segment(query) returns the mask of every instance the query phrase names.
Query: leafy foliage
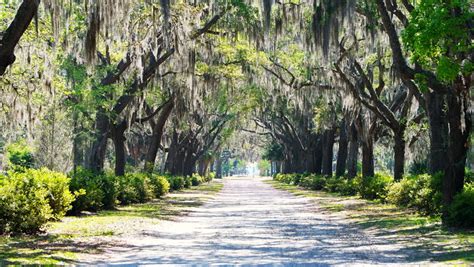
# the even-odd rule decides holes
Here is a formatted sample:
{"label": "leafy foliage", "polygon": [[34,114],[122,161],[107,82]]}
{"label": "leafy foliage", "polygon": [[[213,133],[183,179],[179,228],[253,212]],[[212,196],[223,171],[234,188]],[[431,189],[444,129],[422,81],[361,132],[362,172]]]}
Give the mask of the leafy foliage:
{"label": "leafy foliage", "polygon": [[182,189],[185,188],[185,178],[181,176],[166,176],[166,178],[168,181],[170,185],[170,191],[177,191]]}
{"label": "leafy foliage", "polygon": [[463,191],[455,196],[453,201],[451,205],[449,206],[448,211],[448,217],[447,221],[449,225],[453,226],[464,227],[474,227],[474,183],[466,184]]}
{"label": "leafy foliage", "polygon": [[13,169],[30,168],[34,166],[34,160],[33,153],[30,147],[29,147],[24,139],[22,139],[14,143],[9,144],[6,149],[7,151],[7,156],[9,167]]}
{"label": "leafy foliage", "polygon": [[25,169],[21,171],[15,171],[9,172],[7,176],[0,177],[0,233],[25,233],[29,234],[38,232],[48,221],[61,219],[70,208],[74,197],[71,193],[68,188],[69,179],[63,174],[50,171],[46,169],[37,170],[31,169]]}
{"label": "leafy foliage", "polygon": [[473,33],[467,30],[474,19],[474,14],[472,11],[469,0],[444,1],[442,0],[424,0],[419,3],[411,14],[410,24],[405,30],[403,34],[403,40],[408,50],[412,52],[412,61],[417,62],[430,69],[435,66],[437,74],[442,81],[447,82],[453,81],[461,73],[471,73],[474,69],[473,61],[464,62],[460,55],[471,52],[473,48],[471,40]]}
{"label": "leafy foliage", "polygon": [[115,207],[117,196],[117,184],[114,177],[109,175],[104,174],[98,175],[91,171],[83,168],[78,168],[72,175],[70,186],[71,191],[76,192],[77,196],[73,204],[72,214],[77,214],[84,210],[91,211],[96,211],[104,208],[109,209]]}
{"label": "leafy foliage", "polygon": [[147,175],[139,173],[131,173],[124,176],[117,177],[118,185],[118,194],[117,198],[120,204],[124,205],[134,203],[144,203],[152,199],[154,195],[154,191],[152,187],[151,183]]}
{"label": "leafy foliage", "polygon": [[63,174],[58,172],[51,171],[45,168],[37,170],[33,169],[28,169],[21,175],[26,176],[30,176],[34,180],[41,184],[47,191],[47,199],[52,212],[52,219],[58,220],[62,218],[66,213],[66,212],[72,208],[71,203],[75,200],[75,196],[69,189],[70,178]]}
{"label": "leafy foliage", "polygon": [[359,189],[358,190],[361,197],[372,200],[379,199],[383,201],[386,199],[389,190],[389,186],[393,181],[393,177],[389,176],[391,175],[377,173],[374,177],[367,177],[359,176],[357,177]]}
{"label": "leafy foliage", "polygon": [[154,174],[152,174],[150,178],[150,183],[152,184],[154,193],[154,197],[159,198],[167,194],[168,193],[170,189],[170,185],[166,177],[160,175]]}
{"label": "leafy foliage", "polygon": [[390,186],[387,198],[388,201],[399,206],[412,208],[426,215],[435,215],[440,212],[441,202],[441,195],[439,183],[440,183],[440,175],[433,176],[426,174],[415,176],[408,176],[404,178],[399,182],[395,183]]}

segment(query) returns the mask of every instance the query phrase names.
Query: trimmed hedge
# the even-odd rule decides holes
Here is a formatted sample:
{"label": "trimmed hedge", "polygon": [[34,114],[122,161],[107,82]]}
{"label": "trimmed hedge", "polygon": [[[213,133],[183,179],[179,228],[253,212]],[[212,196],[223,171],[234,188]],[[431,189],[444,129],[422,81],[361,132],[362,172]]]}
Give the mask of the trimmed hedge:
{"label": "trimmed hedge", "polygon": [[447,221],[450,226],[463,227],[474,227],[474,183],[467,183],[464,187],[463,191],[455,196],[452,203],[448,208],[448,212]]}
{"label": "trimmed hedge", "polygon": [[88,170],[79,168],[71,175],[71,179],[64,174],[44,169],[30,169],[22,167],[12,170],[6,175],[0,175],[0,234],[11,233],[37,233],[48,221],[59,220],[68,212],[78,214],[83,210],[96,211],[103,209],[112,209],[118,204],[144,203],[153,199],[161,197],[171,190],[180,190],[184,188],[210,181],[214,176],[203,177],[196,174],[188,177],[178,176],[164,176],[156,174],[140,173],[129,173],[124,176],[119,177],[109,174],[96,174]]}
{"label": "trimmed hedge", "polygon": [[151,200],[154,196],[154,189],[150,180],[147,174],[137,173],[129,173],[124,176],[116,177],[118,184],[118,194],[117,198],[121,205],[125,205],[135,203],[144,203]]}
{"label": "trimmed hedge", "polygon": [[52,171],[44,168],[38,170],[32,169],[28,169],[19,176],[22,177],[30,177],[34,180],[38,181],[47,191],[47,197],[48,203],[51,208],[52,214],[52,219],[59,220],[66,215],[66,212],[72,208],[71,203],[75,200],[75,196],[71,192],[69,189],[70,178],[65,175],[61,173]]}
{"label": "trimmed hedge", "polygon": [[441,207],[441,175],[431,176],[427,174],[415,176],[414,175],[405,177],[399,182],[394,183],[390,185],[387,200],[392,203],[398,206],[412,208],[425,215],[430,215],[439,214]]}
{"label": "trimmed hedge", "polygon": [[168,181],[170,185],[170,192],[175,191],[181,190],[185,188],[185,181],[184,177],[180,176],[166,176],[166,178]]}
{"label": "trimmed hedge", "polygon": [[[430,175],[426,174],[418,175],[413,175],[405,177],[399,182],[394,182],[390,175],[377,173],[374,177],[363,177],[359,176],[354,179],[347,179],[343,177],[331,177],[327,178],[323,176],[311,174],[278,174],[274,175],[274,180],[291,185],[297,185],[310,190],[321,190],[350,196],[359,194],[362,198],[373,200],[379,200],[383,202],[388,202],[399,206],[413,209],[424,215],[439,215],[442,208],[442,197],[441,193],[442,181],[442,175]],[[466,173],[466,183],[464,191],[455,196],[452,204],[447,208],[449,216],[446,221],[452,226],[470,227],[474,226],[474,183],[471,182],[472,178],[472,173]]]}
{"label": "trimmed hedge", "polygon": [[69,180],[65,175],[45,169],[36,170],[32,169],[23,169],[22,171],[10,172],[5,176],[0,176],[0,234],[7,233],[24,233],[31,234],[39,231],[48,221],[61,219],[69,208],[74,198],[68,188]]}
{"label": "trimmed hedge", "polygon": [[91,211],[97,211],[104,208],[107,209],[113,209],[117,203],[118,187],[116,178],[112,175],[102,174],[98,175],[89,170],[81,168],[78,168],[75,173],[71,174],[70,190],[76,192],[76,199],[73,203],[73,207],[71,211],[72,214],[78,214],[82,211],[86,210]]}
{"label": "trimmed hedge", "polygon": [[393,179],[390,175],[378,173],[373,177],[366,177],[360,176],[356,177],[358,185],[358,192],[361,197],[366,199],[373,200],[378,199],[384,201],[386,200],[389,189],[389,187],[393,181]]}
{"label": "trimmed hedge", "polygon": [[150,177],[150,181],[153,186],[154,196],[154,197],[159,198],[165,195],[169,192],[170,188],[170,184],[166,178],[166,177],[155,174],[152,174]]}
{"label": "trimmed hedge", "polygon": [[192,184],[192,177],[187,178],[179,176],[165,176],[157,174],[141,173],[129,173],[124,176],[118,177],[111,174],[95,174],[88,170],[79,168],[72,175],[70,186],[70,190],[75,192],[77,200],[73,202],[73,209],[69,212],[76,215],[83,211],[97,211],[103,209],[113,209],[117,204],[124,205],[138,203],[144,203],[155,198],[159,198],[171,191],[176,190],[180,190]]}

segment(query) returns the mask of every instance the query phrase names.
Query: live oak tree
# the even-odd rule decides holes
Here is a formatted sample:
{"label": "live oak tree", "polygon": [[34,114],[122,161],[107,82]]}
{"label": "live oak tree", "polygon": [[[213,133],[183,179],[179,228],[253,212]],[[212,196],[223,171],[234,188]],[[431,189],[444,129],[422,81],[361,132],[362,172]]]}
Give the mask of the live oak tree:
{"label": "live oak tree", "polygon": [[[19,0],[2,2],[0,12],[0,101],[1,141],[7,143],[24,138],[36,146],[39,164],[64,171],[84,167],[99,173],[111,169],[119,176],[126,174],[127,165],[147,172],[166,171],[178,175],[205,174],[213,167],[219,173],[223,165],[219,153],[237,144],[238,137],[245,136],[253,144],[269,144],[267,159],[277,162],[277,171],[318,174],[354,178],[361,162],[361,175],[368,179],[380,170],[391,172],[396,180],[400,180],[414,160],[428,158],[430,173],[443,175],[443,198],[446,208],[462,189],[472,125],[471,98],[473,65],[473,15],[469,0],[409,0],[290,0],[138,1],[69,1],[67,6],[56,0]],[[247,153],[240,147],[236,153],[254,159],[254,150]],[[423,151],[422,146],[429,146],[429,152]]]}

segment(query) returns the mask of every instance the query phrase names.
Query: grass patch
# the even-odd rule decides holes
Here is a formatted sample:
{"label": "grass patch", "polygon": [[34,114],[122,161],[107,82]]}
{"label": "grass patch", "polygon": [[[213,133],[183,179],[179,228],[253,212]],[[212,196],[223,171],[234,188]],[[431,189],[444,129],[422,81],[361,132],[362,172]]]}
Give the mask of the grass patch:
{"label": "grass patch", "polygon": [[[49,223],[46,228],[44,234],[36,236],[4,237],[0,236],[0,266],[9,264],[30,265],[43,265],[74,264],[81,253],[98,253],[102,252],[101,248],[108,245],[104,239],[133,231],[139,232],[143,226],[159,223],[160,220],[174,220],[176,216],[184,214],[193,208],[199,206],[221,190],[223,186],[222,181],[213,181],[198,186],[168,195],[162,199],[158,199],[148,203],[121,206],[114,210],[101,211],[77,216],[65,217],[62,221]],[[97,241],[100,236],[101,241]]]}
{"label": "grass patch", "polygon": [[322,207],[330,211],[337,212],[343,211],[345,208],[346,207],[342,204],[328,204],[330,205],[325,205]]}
{"label": "grass patch", "polygon": [[276,189],[285,190],[293,194],[310,198],[316,203],[320,209],[332,212],[337,212],[345,215],[351,223],[375,236],[387,237],[387,241],[400,242],[410,250],[415,251],[416,260],[420,260],[440,262],[452,264],[468,265],[474,262],[474,231],[461,230],[457,229],[447,229],[441,225],[441,219],[438,217],[428,217],[422,216],[408,209],[402,209],[392,205],[361,199],[357,197],[346,197],[331,193],[320,191],[311,191],[297,186],[285,184],[272,180],[265,181]]}
{"label": "grass patch", "polygon": [[81,249],[78,247],[74,248],[73,244],[69,241],[60,237],[50,235],[52,236],[22,237],[0,237],[0,265],[12,264],[27,265],[35,264],[40,265],[54,265],[62,263],[74,263],[76,258],[75,249]]}

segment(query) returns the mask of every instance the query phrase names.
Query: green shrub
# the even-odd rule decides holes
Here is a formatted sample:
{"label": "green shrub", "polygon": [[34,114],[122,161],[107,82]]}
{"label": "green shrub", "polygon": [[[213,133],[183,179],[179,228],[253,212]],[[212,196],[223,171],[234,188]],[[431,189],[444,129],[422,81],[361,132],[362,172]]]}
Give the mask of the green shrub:
{"label": "green shrub", "polygon": [[106,209],[112,209],[117,205],[118,189],[118,185],[116,176],[113,174],[107,173],[109,174],[102,174],[96,177],[100,182],[101,189],[103,193],[102,204],[103,208]]}
{"label": "green shrub", "polygon": [[49,203],[49,193],[47,188],[34,176],[19,172],[11,172],[8,177],[2,178],[2,184],[0,187],[0,233],[24,233],[31,234],[39,231],[43,225],[53,218],[53,212]]}
{"label": "green shrub", "polygon": [[73,208],[71,212],[73,214],[78,214],[82,211],[86,210],[91,211],[96,211],[103,208],[110,209],[116,205],[117,199],[117,181],[113,175],[102,174],[98,175],[91,171],[83,168],[78,168],[75,173],[71,174],[72,178],[70,182],[70,190],[76,192],[76,199],[72,204]]}
{"label": "green shrub", "polygon": [[388,201],[398,206],[413,208],[425,215],[433,215],[439,213],[441,205],[441,195],[440,190],[441,176],[437,175],[431,176],[427,174],[405,177],[399,182],[394,183],[389,187],[389,191],[387,197]]}
{"label": "green shrub", "polygon": [[408,176],[399,181],[394,183],[389,187],[389,191],[387,195],[387,201],[398,206],[404,207],[408,207],[414,197],[416,185],[415,187],[415,181],[414,176]]}
{"label": "green shrub", "polygon": [[139,203],[144,203],[153,199],[154,195],[154,189],[149,177],[147,174],[137,173],[133,173],[127,175],[129,178],[133,180],[133,184],[136,189],[138,193],[138,199]]}
{"label": "green shrub", "polygon": [[183,177],[181,176],[167,176],[168,181],[170,184],[170,191],[177,191],[183,189],[185,186],[185,181]]}
{"label": "green shrub", "polygon": [[204,181],[207,182],[209,182],[216,178],[216,173],[214,172],[209,172],[209,174],[204,177]]}
{"label": "green shrub", "polygon": [[31,177],[35,180],[39,182],[47,191],[47,199],[50,206],[52,210],[52,218],[56,220],[61,219],[65,215],[67,211],[71,209],[71,204],[75,199],[74,195],[69,191],[69,187],[70,179],[66,175],[57,172],[51,171],[45,168],[37,170],[33,169],[27,169],[22,175]]}
{"label": "green shrub", "polygon": [[31,149],[27,144],[25,140],[21,140],[11,144],[7,146],[6,150],[7,150],[6,156],[8,160],[8,164],[9,168],[16,170],[23,168],[32,168],[34,164],[34,160],[33,153]]}
{"label": "green shrub", "polygon": [[191,176],[191,181],[193,186],[197,186],[202,183],[205,182],[206,179],[198,174],[196,173]]}
{"label": "green shrub", "polygon": [[274,178],[277,181],[288,184],[293,185],[298,185],[303,177],[301,174],[276,174]]}
{"label": "green shrub", "polygon": [[474,183],[474,171],[471,171],[467,166],[465,169],[465,179],[464,179],[466,184],[470,183]]}
{"label": "green shrub", "polygon": [[159,198],[163,196],[168,193],[170,188],[170,184],[166,178],[166,177],[155,174],[152,174],[150,178],[150,181],[153,186],[154,194],[155,197]]}
{"label": "green shrub", "polygon": [[417,160],[419,161],[414,161],[409,167],[409,168],[408,172],[412,175],[419,175],[427,173],[429,169],[428,167],[427,160],[421,161]]}
{"label": "green shrub", "polygon": [[452,226],[463,227],[474,227],[474,183],[465,184],[463,191],[455,196],[451,204],[448,209],[447,223]]}
{"label": "green shrub", "polygon": [[305,188],[313,190],[322,190],[325,186],[326,182],[326,178],[316,175],[310,175],[306,177],[301,178],[300,185]]}
{"label": "green shrub", "polygon": [[144,203],[152,199],[154,194],[154,190],[152,185],[148,178],[147,174],[135,173],[130,173],[123,176],[117,177],[118,183],[118,196],[117,198],[122,205],[125,205],[133,203]]}
{"label": "green shrub", "polygon": [[184,181],[184,187],[186,188],[190,188],[192,185],[192,177],[190,176],[185,176],[183,177]]}
{"label": "green shrub", "polygon": [[291,184],[295,185],[299,185],[302,178],[304,177],[303,174],[292,174],[291,183]]}
{"label": "green shrub", "polygon": [[339,178],[339,182],[337,186],[336,192],[337,192],[342,195],[347,196],[353,196],[357,194],[358,190],[357,190],[359,185],[358,184],[356,179],[349,179]]}
{"label": "green shrub", "polygon": [[11,233],[33,233],[39,231],[42,226],[49,220],[58,220],[62,218],[71,207],[71,204],[74,199],[74,195],[68,189],[70,179],[64,175],[44,168],[39,170],[31,169],[25,169],[9,172],[7,176],[0,176],[0,233],[10,232]]}
{"label": "green shrub", "polygon": [[323,189],[328,192],[338,192],[339,187],[340,179],[335,177],[328,177],[326,180],[326,181],[325,185]]}
{"label": "green shrub", "polygon": [[388,188],[394,179],[389,175],[378,173],[373,177],[368,177],[358,176],[356,181],[358,185],[358,192],[361,196],[363,198],[371,200],[379,199],[383,201],[386,199],[388,192]]}

